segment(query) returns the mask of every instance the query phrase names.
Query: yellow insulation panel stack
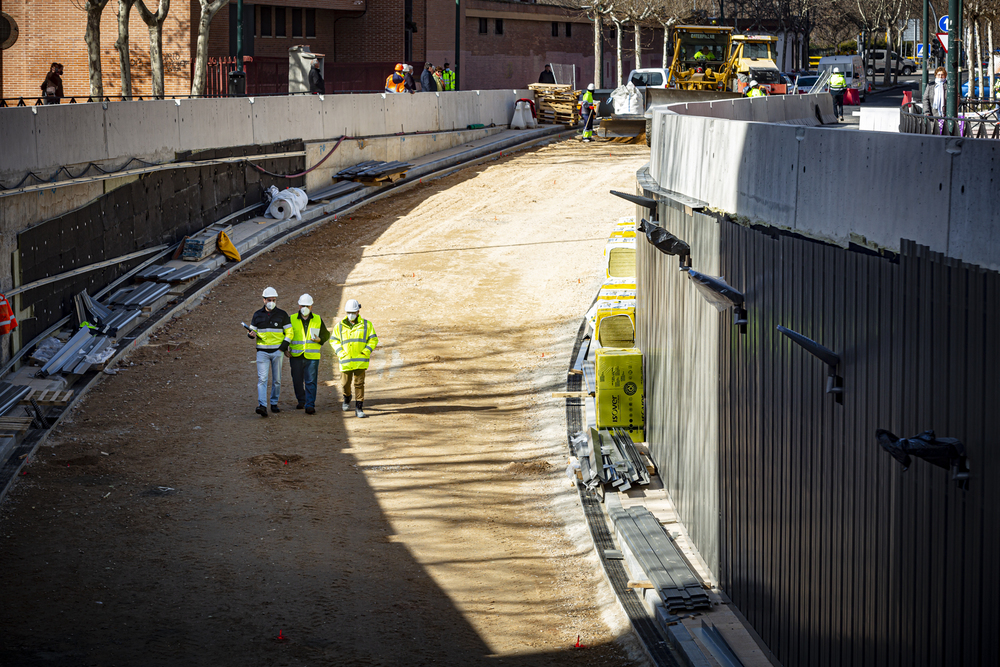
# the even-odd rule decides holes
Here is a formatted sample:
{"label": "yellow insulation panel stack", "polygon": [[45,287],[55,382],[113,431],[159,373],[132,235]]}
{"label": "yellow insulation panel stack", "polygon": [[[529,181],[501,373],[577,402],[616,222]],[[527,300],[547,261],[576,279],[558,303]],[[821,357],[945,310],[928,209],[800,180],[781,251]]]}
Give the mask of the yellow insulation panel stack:
{"label": "yellow insulation panel stack", "polygon": [[635,277],[635,238],[617,237],[611,237],[605,245],[606,277],[611,278]]}
{"label": "yellow insulation panel stack", "polygon": [[642,373],[642,353],[639,349],[599,348],[595,357],[597,425],[598,429],[618,427],[627,429],[635,442],[644,442],[644,391]]}

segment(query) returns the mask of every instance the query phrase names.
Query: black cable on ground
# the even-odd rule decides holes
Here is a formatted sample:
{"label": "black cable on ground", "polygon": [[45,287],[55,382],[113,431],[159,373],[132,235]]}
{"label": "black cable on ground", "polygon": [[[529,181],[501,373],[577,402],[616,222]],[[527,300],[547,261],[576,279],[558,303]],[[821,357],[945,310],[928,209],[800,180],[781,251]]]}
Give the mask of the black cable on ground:
{"label": "black cable on ground", "polygon": [[[595,548],[610,582],[637,635],[658,667],[680,667],[680,662],[665,640],[654,619],[650,617],[645,607],[635,591],[627,586],[629,577],[622,560],[609,560],[605,555],[605,550],[616,548],[599,502],[584,485],[577,481],[577,487]],[[567,398],[566,403],[567,435],[570,450],[573,455],[572,440],[575,434],[584,431],[586,425],[584,416],[585,398]],[[585,318],[580,327],[570,359],[570,370],[582,346],[587,324]],[[566,391],[580,391],[584,376],[568,373]]]}

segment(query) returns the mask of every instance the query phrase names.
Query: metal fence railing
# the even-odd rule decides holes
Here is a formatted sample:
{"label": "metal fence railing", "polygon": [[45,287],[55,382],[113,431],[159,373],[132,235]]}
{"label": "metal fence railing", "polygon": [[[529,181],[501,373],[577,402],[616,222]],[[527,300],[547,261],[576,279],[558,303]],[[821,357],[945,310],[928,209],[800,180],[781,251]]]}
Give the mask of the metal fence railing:
{"label": "metal fence railing", "polygon": [[[929,115],[921,113],[919,106],[911,103],[903,107],[900,116],[900,132],[916,134],[975,138],[1000,139],[1000,116],[995,101],[978,101],[981,110],[974,110],[971,104],[962,110],[962,115],[958,117],[945,117]],[[986,107],[985,102],[989,102],[991,106]]]}

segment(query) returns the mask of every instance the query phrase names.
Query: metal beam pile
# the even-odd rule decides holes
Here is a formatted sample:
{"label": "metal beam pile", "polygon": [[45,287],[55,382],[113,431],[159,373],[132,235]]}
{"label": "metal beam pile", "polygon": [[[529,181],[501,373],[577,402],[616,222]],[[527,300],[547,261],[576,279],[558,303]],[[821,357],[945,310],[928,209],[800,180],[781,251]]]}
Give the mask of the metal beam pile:
{"label": "metal beam pile", "polygon": [[3,381],[0,385],[0,415],[4,415],[11,409],[17,405],[32,389],[27,386],[21,386],[13,385]]}
{"label": "metal beam pile", "polygon": [[375,184],[393,182],[405,176],[407,170],[413,166],[408,163],[397,161],[390,162],[376,161],[366,161],[337,172],[334,177],[341,180],[350,180],[365,183]]}
{"label": "metal beam pile", "polygon": [[619,506],[607,509],[619,535],[640,565],[647,578],[656,590],[668,612],[675,614],[679,612],[711,607],[712,603],[705,589],[652,513],[644,507],[623,508]]}
{"label": "metal beam pile", "polygon": [[165,295],[170,291],[171,287],[169,283],[148,282],[134,288],[126,290],[120,290],[111,297],[110,303],[121,305],[127,308],[141,308],[151,304],[161,297]]}
{"label": "metal beam pile", "polygon": [[[617,490],[622,492],[630,489],[634,485],[649,485],[651,478],[642,457],[627,431],[617,428],[599,431],[591,427],[588,448],[581,447],[581,473],[584,483],[592,489],[600,483],[609,484]],[[588,459],[584,468],[584,457]]]}

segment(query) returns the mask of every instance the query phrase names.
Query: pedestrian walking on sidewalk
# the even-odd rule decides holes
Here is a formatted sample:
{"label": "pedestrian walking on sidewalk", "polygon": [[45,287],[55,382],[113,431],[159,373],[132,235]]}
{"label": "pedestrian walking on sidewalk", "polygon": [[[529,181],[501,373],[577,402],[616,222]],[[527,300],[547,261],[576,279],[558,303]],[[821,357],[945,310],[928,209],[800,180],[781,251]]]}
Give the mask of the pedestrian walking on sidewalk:
{"label": "pedestrian walking on sidewalk", "polygon": [[378,339],[373,324],[359,315],[361,306],[357,300],[351,299],[346,304],[346,317],[338,323],[333,332],[330,342],[339,360],[341,374],[343,399],[342,411],[349,412],[352,393],[351,386],[354,385],[355,411],[358,418],[367,417],[363,411],[365,376],[371,355],[378,343]]}
{"label": "pedestrian walking on sidewalk", "polygon": [[315,59],[310,69],[309,76],[310,93],[315,94],[325,94],[325,85],[321,64],[319,59]]}
{"label": "pedestrian walking on sidewalk", "polygon": [[433,64],[427,62],[420,78],[421,90],[423,92],[433,92],[437,90],[433,75]]}
{"label": "pedestrian walking on sidewalk", "polygon": [[268,286],[262,293],[264,306],[253,315],[248,336],[256,342],[256,360],[258,379],[257,387],[258,401],[256,413],[264,417],[268,417],[267,406],[268,395],[267,391],[268,373],[271,377],[270,408],[272,413],[280,412],[278,405],[280,393],[282,356],[287,354],[291,338],[292,326],[288,314],[276,306],[278,294],[274,288]]}
{"label": "pedestrian walking on sidewalk", "polygon": [[838,116],[840,121],[844,121],[843,113],[844,94],[847,88],[847,84],[846,79],[838,67],[834,67],[829,82],[829,86],[830,92],[833,97],[835,115]]}
{"label": "pedestrian walking on sidewalk", "polygon": [[935,115],[941,117],[945,117],[946,107],[947,77],[947,72],[945,68],[939,67],[935,72],[935,81],[929,82],[924,91],[922,101],[925,115]]}
{"label": "pedestrian walking on sidewalk", "polygon": [[545,84],[555,84],[556,82],[554,75],[549,64],[545,64],[543,71],[539,75],[538,83]]}
{"label": "pedestrian walking on sidewalk", "polygon": [[291,376],[297,401],[296,409],[305,409],[306,414],[314,414],[317,391],[318,370],[322,346],[330,339],[330,335],[320,315],[313,312],[313,298],[308,294],[302,294],[298,300],[299,310],[291,316],[292,339],[289,347]]}
{"label": "pedestrian walking on sidewalk", "polygon": [[63,85],[61,77],[63,73],[63,68],[62,64],[53,62],[50,67],[49,71],[41,85],[41,89],[45,99],[45,104],[59,104],[61,99],[64,95]]}

